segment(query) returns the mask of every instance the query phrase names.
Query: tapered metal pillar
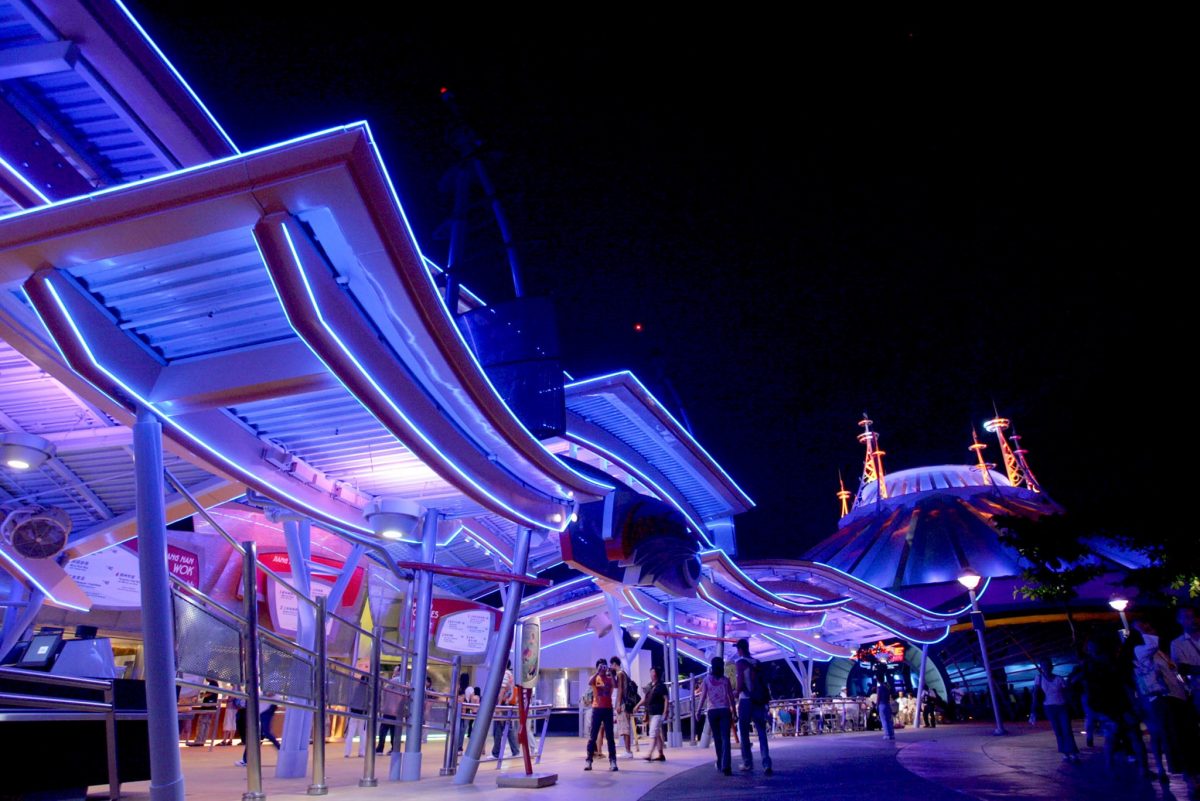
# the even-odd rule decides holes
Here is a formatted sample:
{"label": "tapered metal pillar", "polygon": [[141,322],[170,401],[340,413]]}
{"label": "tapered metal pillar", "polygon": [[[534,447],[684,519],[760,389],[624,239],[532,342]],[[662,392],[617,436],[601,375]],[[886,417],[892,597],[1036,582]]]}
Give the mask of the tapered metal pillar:
{"label": "tapered metal pillar", "polygon": [[[454,784],[468,784],[473,783],[486,742],[491,734],[492,719],[512,646],[514,629],[517,622],[524,589],[522,581],[510,581],[507,601],[503,611],[500,629],[489,672],[471,737],[461,763],[455,775]],[[519,526],[517,533],[512,570],[515,577],[523,576],[527,569],[531,530]]]}
{"label": "tapered metal pillar", "polygon": [[307,791],[307,795],[324,795],[328,793],[325,775],[325,762],[326,752],[325,745],[327,676],[326,597],[318,597],[316,612],[316,642],[317,668],[315,672],[315,701],[316,711],[313,715],[313,779]]}
{"label": "tapered metal pillar", "polygon": [[243,613],[246,625],[246,632],[242,650],[242,668],[246,697],[245,735],[244,739],[247,774],[247,790],[243,795],[243,801],[261,801],[264,797],[262,779],[261,744],[261,714],[259,680],[258,587],[257,579],[258,567],[256,542],[246,540],[243,544]]}
{"label": "tapered metal pillar", "polygon": [[[300,778],[308,772],[309,744],[312,728],[312,711],[292,707],[285,716],[281,742],[275,774],[276,778]],[[309,561],[311,557],[311,522],[307,519],[285,511],[277,514],[283,525],[285,543],[291,567],[291,583],[302,596],[312,599]],[[302,599],[297,599],[297,620],[296,643],[312,652],[316,639],[315,609]],[[307,668],[298,661],[292,668],[295,672],[293,679],[295,686],[304,686]]]}
{"label": "tapered metal pillar", "polygon": [[185,793],[178,746],[179,728],[176,694],[173,621],[167,555],[161,425],[151,412],[139,409],[133,433],[141,608],[151,772],[150,794],[152,801],[183,801]]}
{"label": "tapered metal pillar", "polygon": [[914,728],[919,728],[922,724],[922,711],[928,653],[928,644],[922,645],[922,657],[919,672],[915,710],[914,724]]}
{"label": "tapered metal pillar", "polygon": [[717,646],[717,655],[721,657],[724,662],[725,656],[726,645],[725,640],[727,628],[727,613],[723,611],[718,611],[718,627],[717,634],[719,639]]}
{"label": "tapered metal pillar", "polygon": [[[669,664],[668,673],[673,686],[671,703],[672,715],[672,725],[667,744],[672,747],[681,747],[683,743],[681,725],[681,712],[680,708],[683,701],[679,676],[679,665],[677,640],[676,636],[670,636],[667,650]],[[667,620],[668,632],[672,635],[676,635],[676,609],[674,603],[668,603],[668,616]],[[693,714],[693,726],[695,717]]]}
{"label": "tapered metal pillar", "polygon": [[382,628],[377,626],[374,630],[372,639],[371,650],[366,732],[362,736],[368,738],[366,745],[363,776],[358,783],[360,787],[375,787],[378,783],[375,773],[376,739],[379,725],[379,718],[381,655]]}
{"label": "tapered metal pillar", "polygon": [[[400,769],[400,781],[416,781],[420,779],[422,756],[421,750],[425,703],[425,694],[429,649],[428,625],[432,614],[433,574],[430,570],[419,570],[415,578],[417,582],[417,612],[412,638],[413,666],[412,673],[412,692],[409,715],[409,722]],[[436,545],[439,517],[436,510],[428,509],[423,522],[421,549],[422,562],[432,564],[436,557]]]}

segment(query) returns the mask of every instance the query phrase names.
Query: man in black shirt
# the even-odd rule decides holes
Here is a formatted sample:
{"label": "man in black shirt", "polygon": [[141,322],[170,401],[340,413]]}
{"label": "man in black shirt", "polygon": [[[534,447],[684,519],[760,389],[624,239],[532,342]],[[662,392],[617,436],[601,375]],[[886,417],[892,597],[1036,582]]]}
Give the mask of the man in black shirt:
{"label": "man in black shirt", "polygon": [[[635,716],[639,708],[645,707],[648,718],[648,735],[652,741],[646,761],[665,761],[663,727],[669,707],[669,695],[666,687],[660,679],[660,670],[656,667],[651,667],[651,683],[633,711]],[[656,746],[659,756],[654,756]]]}

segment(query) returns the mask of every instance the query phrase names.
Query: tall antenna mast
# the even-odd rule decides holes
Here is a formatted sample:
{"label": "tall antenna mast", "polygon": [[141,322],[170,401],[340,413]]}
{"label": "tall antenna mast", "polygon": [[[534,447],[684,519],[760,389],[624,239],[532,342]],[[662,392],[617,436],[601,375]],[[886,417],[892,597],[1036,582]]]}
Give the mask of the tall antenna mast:
{"label": "tall antenna mast", "polygon": [[873,422],[864,411],[863,419],[857,424],[865,430],[856,439],[865,446],[864,466],[857,495],[854,504],[855,509],[865,504],[865,490],[871,483],[878,483],[876,502],[888,498],[882,458],[886,453],[878,448],[879,435],[870,428]]}

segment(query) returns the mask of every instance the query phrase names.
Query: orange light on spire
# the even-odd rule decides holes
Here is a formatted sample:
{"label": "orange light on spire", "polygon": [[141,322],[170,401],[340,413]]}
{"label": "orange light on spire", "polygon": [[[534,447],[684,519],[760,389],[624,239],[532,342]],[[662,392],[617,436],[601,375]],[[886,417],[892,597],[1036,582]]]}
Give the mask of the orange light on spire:
{"label": "orange light on spire", "polygon": [[[1014,449],[1005,433],[1012,425],[1009,419],[1001,417],[997,414],[993,419],[986,421],[983,425],[986,431],[996,434],[1000,447],[1007,476],[1012,486],[1017,487],[1024,487],[1036,493],[1040,493],[1041,489],[1028,466],[1025,460],[1025,450],[1018,448]],[[1010,440],[1019,445],[1019,436],[1014,432]]]}
{"label": "orange light on spire", "polygon": [[840,469],[838,475],[840,488],[836,496],[839,500],[841,505],[841,517],[845,517],[849,512],[849,501],[851,494],[845,487],[843,478]]}
{"label": "orange light on spire", "polygon": [[973,445],[969,446],[969,450],[974,451],[977,457],[978,464],[975,468],[981,473],[984,485],[990,486],[993,484],[990,472],[990,469],[995,466],[984,461],[983,452],[987,447],[985,443],[981,443],[978,438],[977,429],[972,428]]}
{"label": "orange light on spire", "polygon": [[870,428],[873,421],[868,418],[864,411],[863,419],[858,422],[864,430],[856,439],[865,446],[864,466],[857,497],[854,504],[854,509],[862,506],[864,502],[864,491],[867,486],[873,483],[878,483],[876,502],[888,498],[882,458],[886,453],[878,448],[879,435]]}

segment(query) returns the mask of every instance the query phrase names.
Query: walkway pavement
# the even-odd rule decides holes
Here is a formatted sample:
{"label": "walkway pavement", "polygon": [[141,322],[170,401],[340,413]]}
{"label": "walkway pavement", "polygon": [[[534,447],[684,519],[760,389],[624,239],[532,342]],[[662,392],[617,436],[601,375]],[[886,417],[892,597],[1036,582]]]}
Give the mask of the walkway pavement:
{"label": "walkway pavement", "polygon": [[[1178,777],[1165,785],[1142,779],[1133,765],[1121,761],[1109,772],[1100,749],[1084,749],[1079,764],[1063,763],[1055,750],[1053,736],[1045,725],[1011,724],[1009,736],[993,737],[990,726],[975,724],[944,726],[931,730],[900,730],[895,741],[884,741],[877,732],[771,739],[775,776],[765,778],[760,771],[725,778],[714,770],[712,752],[690,747],[669,750],[665,764],[621,759],[619,773],[610,773],[598,762],[596,772],[583,772],[582,741],[575,738],[550,738],[540,769],[560,773],[558,785],[538,791],[496,788],[494,765],[483,765],[473,786],[461,787],[438,775],[443,750],[440,742],[427,743],[422,782],[403,784],[386,781],[388,760],[380,759],[378,788],[357,788],[363,761],[342,758],[342,744],[329,744],[328,798],[343,801],[374,801],[396,797],[441,801],[509,799],[528,796],[543,801],[581,801],[584,797],[612,801],[718,801],[799,798],[832,801],[898,797],[926,801],[1040,799],[1051,801],[1138,801],[1187,799],[1187,789]],[[241,749],[183,750],[188,799],[237,801],[245,789],[245,771],[233,765]],[[274,750],[267,748],[264,787],[268,799],[284,801],[307,799],[308,779],[273,779]],[[126,786],[130,801],[142,801],[149,798],[147,782]]]}

